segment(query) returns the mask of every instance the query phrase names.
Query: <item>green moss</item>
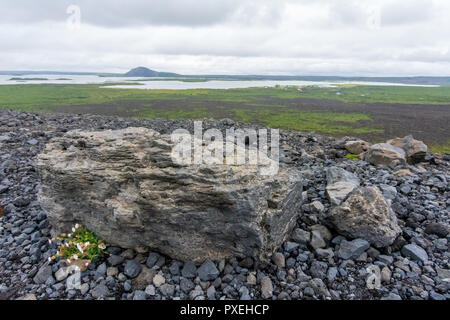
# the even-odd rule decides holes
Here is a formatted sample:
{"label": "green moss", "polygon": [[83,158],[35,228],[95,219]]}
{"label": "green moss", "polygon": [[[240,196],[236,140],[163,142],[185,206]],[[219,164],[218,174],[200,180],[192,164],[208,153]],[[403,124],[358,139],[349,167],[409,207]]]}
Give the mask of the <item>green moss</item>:
{"label": "green moss", "polygon": [[359,155],[353,154],[349,154],[345,156],[345,158],[350,159],[359,159]]}

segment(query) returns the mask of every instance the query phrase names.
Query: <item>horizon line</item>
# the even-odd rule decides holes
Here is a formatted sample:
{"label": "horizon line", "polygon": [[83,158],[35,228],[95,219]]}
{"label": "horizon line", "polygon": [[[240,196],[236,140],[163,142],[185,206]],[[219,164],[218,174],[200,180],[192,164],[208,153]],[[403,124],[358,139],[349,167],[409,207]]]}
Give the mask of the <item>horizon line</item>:
{"label": "horizon line", "polygon": [[[146,68],[161,73],[172,73],[176,76],[223,76],[230,77],[234,76],[239,77],[291,77],[329,77],[352,78],[449,78],[450,75],[359,75],[325,74],[295,74],[291,75],[281,74],[222,74],[205,73],[193,74],[182,74],[170,71],[158,71],[145,67]],[[21,73],[39,73],[82,74],[86,74],[99,75],[104,74],[123,75],[129,71],[122,73],[118,72],[100,71],[79,71],[57,70],[47,70],[43,69],[33,70],[19,70],[0,70],[0,74]]]}

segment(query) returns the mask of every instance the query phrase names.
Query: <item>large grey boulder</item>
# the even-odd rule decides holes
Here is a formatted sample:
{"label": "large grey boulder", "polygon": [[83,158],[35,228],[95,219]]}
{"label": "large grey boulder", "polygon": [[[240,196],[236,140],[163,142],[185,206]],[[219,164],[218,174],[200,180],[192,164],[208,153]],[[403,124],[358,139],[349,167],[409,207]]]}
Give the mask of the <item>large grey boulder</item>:
{"label": "large grey boulder", "polygon": [[352,173],[338,167],[330,167],[326,169],[327,184],[326,189],[327,195],[330,201],[333,205],[337,205],[341,204],[343,200],[347,197],[347,195],[360,185],[360,181],[358,177]]}
{"label": "large grey boulder", "polygon": [[81,223],[109,244],[129,248],[147,247],[180,260],[189,260],[199,263],[208,259],[216,260],[234,256],[252,256],[268,261],[273,253],[288,237],[294,226],[302,204],[302,184],[297,170],[280,167],[277,176],[263,176],[258,165],[208,165],[204,164],[192,165],[174,164],[171,154],[174,145],[170,137],[145,128],[128,128],[122,130],[93,132],[71,131],[51,141],[37,158],[36,167],[41,179],[40,204],[47,213],[54,234],[70,231],[74,223]]}
{"label": "large grey boulder", "polygon": [[364,160],[374,165],[381,165],[400,164],[406,164],[406,155],[404,150],[400,148],[387,143],[381,143],[373,145],[365,152],[363,156]]}
{"label": "large grey boulder", "polygon": [[402,149],[405,151],[408,163],[413,164],[418,163],[425,160],[426,155],[428,150],[427,146],[422,141],[416,140],[410,135],[403,138],[397,138],[387,141],[387,143],[394,146]]}
{"label": "large grey boulder", "polygon": [[401,232],[401,229],[398,224],[397,218],[390,206],[384,198],[378,188],[374,187],[361,187],[352,192],[342,204],[332,209],[329,217],[330,221],[338,232],[343,235],[355,239],[359,238],[366,240],[372,245],[376,247],[385,247],[392,244]]}

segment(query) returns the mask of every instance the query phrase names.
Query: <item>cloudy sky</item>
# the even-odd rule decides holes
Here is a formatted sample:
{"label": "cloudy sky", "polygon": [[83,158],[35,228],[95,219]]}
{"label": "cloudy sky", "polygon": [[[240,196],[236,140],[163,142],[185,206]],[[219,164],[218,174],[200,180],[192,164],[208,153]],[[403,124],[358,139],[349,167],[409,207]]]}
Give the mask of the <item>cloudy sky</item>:
{"label": "cloudy sky", "polygon": [[432,75],[450,76],[450,1],[444,0],[260,0],[71,0],[0,0],[0,70],[45,70],[123,72],[135,66],[145,66],[156,70],[189,74],[272,74],[295,75],[356,75],[379,76]]}

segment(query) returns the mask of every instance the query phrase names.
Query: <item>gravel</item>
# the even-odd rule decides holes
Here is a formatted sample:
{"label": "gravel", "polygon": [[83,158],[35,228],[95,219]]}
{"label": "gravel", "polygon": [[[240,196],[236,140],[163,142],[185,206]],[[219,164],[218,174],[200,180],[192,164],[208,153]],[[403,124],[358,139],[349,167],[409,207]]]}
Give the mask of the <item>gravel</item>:
{"label": "gravel", "polygon": [[273,285],[271,280],[270,277],[266,276],[261,280],[261,294],[262,298],[267,299],[271,298],[273,295]]}
{"label": "gravel", "polygon": [[338,255],[339,257],[345,260],[351,258],[356,259],[368,249],[370,248],[370,246],[369,242],[363,239],[356,239],[351,241],[343,240],[340,244]]}
{"label": "gravel", "polygon": [[106,297],[110,295],[109,289],[103,284],[99,284],[91,291],[92,297],[97,298],[102,298]]}
{"label": "gravel", "polygon": [[416,261],[420,261],[424,263],[428,260],[428,256],[425,250],[417,245],[415,244],[408,244],[403,247],[401,251],[403,255],[412,259]]}
{"label": "gravel", "polygon": [[153,278],[153,284],[157,287],[159,287],[165,283],[165,279],[162,275],[158,274],[156,274]]}
{"label": "gravel", "polygon": [[151,252],[148,257],[146,261],[146,264],[148,268],[152,268],[157,262],[159,258],[159,254],[152,252]]}
{"label": "gravel", "polygon": [[181,271],[181,275],[186,278],[195,278],[197,271],[196,265],[191,261],[189,261],[185,263]]}
{"label": "gravel", "polygon": [[124,274],[130,278],[134,278],[137,277],[142,270],[142,268],[140,264],[135,260],[128,260],[125,265],[124,268]]}
{"label": "gravel", "polygon": [[205,281],[214,280],[219,274],[219,272],[214,263],[210,260],[207,260],[198,268],[197,273],[200,279],[200,280]]}

